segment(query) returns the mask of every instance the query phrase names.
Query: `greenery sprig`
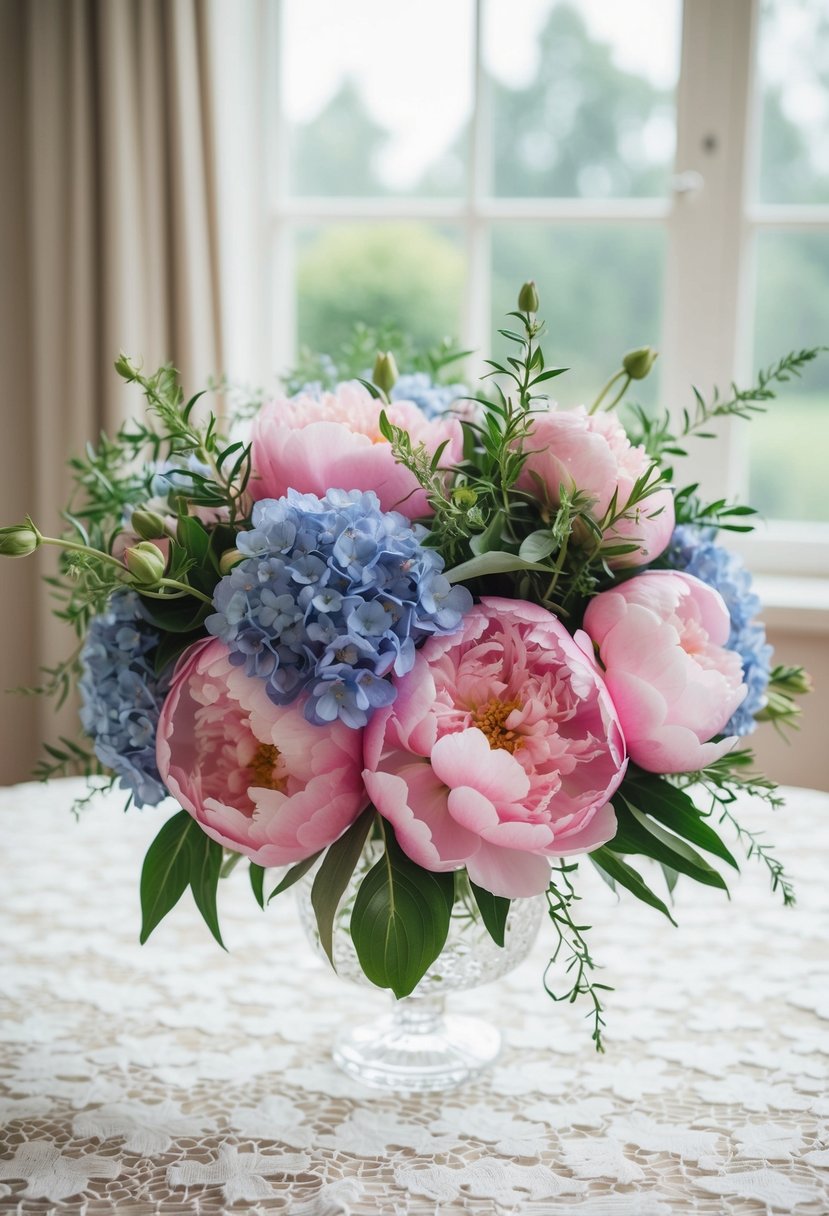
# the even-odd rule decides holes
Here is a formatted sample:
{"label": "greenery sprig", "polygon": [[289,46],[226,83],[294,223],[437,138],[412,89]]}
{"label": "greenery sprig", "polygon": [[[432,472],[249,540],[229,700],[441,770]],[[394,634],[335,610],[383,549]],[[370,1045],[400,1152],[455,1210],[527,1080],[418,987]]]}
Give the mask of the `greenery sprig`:
{"label": "greenery sprig", "polygon": [[[549,996],[556,1002],[565,1001],[573,1003],[581,997],[588,998],[593,1007],[587,1016],[592,1019],[593,1027],[591,1037],[597,1052],[604,1053],[603,1032],[605,1026],[603,994],[613,990],[611,986],[592,979],[597,968],[584,935],[589,932],[590,926],[577,923],[573,913],[575,904],[580,900],[570,876],[578,870],[578,864],[561,862],[552,866],[552,878],[547,894],[548,913],[558,939],[544,975],[544,986]],[[559,990],[552,985],[550,975],[557,965],[564,954],[564,969],[570,986]]]}

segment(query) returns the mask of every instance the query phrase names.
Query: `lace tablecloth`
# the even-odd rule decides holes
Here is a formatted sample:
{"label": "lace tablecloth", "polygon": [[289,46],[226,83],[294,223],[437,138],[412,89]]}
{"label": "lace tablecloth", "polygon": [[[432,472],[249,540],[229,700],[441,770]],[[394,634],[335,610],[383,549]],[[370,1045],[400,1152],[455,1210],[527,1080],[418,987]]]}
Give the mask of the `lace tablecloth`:
{"label": "lace tablecloth", "polygon": [[[2,956],[0,960],[0,1211],[4,1213],[291,1213],[300,1216],[489,1213],[572,1213],[576,1216],[673,1216],[677,1213],[829,1213],[829,915],[829,795],[793,790],[787,811],[777,813],[769,833],[797,882],[798,907],[787,911],[769,892],[766,872],[752,861],[731,899],[681,882],[677,892],[679,930],[627,897],[621,907],[600,881],[585,881],[583,909],[611,993],[606,1056],[593,1054],[584,1007],[552,1004],[540,984],[552,937],[545,924],[533,956],[504,982],[456,997],[455,1008],[479,1009],[505,1030],[506,1049],[491,1075],[460,1091],[404,1098],[375,1095],[341,1074],[329,1060],[329,1044],[339,1024],[386,1011],[386,994],[346,985],[314,958],[302,940],[291,895],[278,898],[264,914],[254,904],[242,866],[223,885],[219,900],[228,954],[216,947],[194,910],[189,892],[144,948],[138,946],[138,878],[143,852],[167,811],[121,812],[118,801],[102,801],[75,823],[68,810],[75,786],[56,782],[51,788],[24,786],[0,792]],[[747,825],[768,827],[771,814],[751,804],[742,813]]]}

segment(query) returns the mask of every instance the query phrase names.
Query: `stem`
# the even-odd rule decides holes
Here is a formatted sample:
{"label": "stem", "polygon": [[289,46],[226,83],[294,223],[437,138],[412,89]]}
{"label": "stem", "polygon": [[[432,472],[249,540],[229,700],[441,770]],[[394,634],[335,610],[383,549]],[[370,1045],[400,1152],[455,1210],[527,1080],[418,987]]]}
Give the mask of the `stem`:
{"label": "stem", "polygon": [[161,578],[157,585],[171,587],[183,593],[194,597],[212,606],[213,602],[212,598],[188,584],[171,579]]}
{"label": "stem", "polygon": [[617,380],[626,374],[623,368],[621,368],[611,376],[602,388],[592,405],[589,411],[589,415],[593,415],[598,409],[602,401],[608,392]]}
{"label": "stem", "polygon": [[115,566],[126,574],[130,574],[125,565],[110,555],[102,551],[80,543],[62,539],[46,537],[38,532],[39,544],[49,545],[73,551],[84,553]]}
{"label": "stem", "polygon": [[610,403],[605,408],[605,412],[609,412],[612,411],[622,398],[626,392],[631,382],[631,377],[626,374],[626,378],[621,388]]}

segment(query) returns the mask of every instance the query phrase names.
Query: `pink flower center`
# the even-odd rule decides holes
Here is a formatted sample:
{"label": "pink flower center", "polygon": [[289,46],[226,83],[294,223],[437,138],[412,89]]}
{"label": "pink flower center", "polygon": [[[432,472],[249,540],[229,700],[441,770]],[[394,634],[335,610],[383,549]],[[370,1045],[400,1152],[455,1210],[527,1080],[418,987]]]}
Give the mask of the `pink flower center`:
{"label": "pink flower center", "polygon": [[503,749],[512,754],[523,745],[523,741],[516,731],[507,727],[507,721],[514,710],[521,708],[521,703],[517,697],[509,701],[503,701],[497,698],[493,698],[483,705],[472,711],[472,722],[486,737],[492,749]]}
{"label": "pink flower center", "polygon": [[287,781],[287,776],[279,749],[273,744],[260,743],[249,766],[251,776],[250,785],[284,792]]}

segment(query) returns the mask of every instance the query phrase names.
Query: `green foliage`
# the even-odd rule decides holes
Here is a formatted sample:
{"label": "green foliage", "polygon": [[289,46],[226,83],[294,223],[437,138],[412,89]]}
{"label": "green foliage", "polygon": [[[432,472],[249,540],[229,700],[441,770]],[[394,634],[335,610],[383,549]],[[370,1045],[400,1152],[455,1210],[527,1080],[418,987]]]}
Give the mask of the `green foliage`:
{"label": "green foliage", "polygon": [[140,893],[142,913],[141,944],[145,943],[155,928],[180,899],[187,887],[191,888],[198,909],[217,942],[224,948],[219,927],[216,903],[216,892],[222,866],[223,851],[220,845],[208,837],[188,812],[180,811],[164,824],[146,854],[141,874]]}
{"label": "green foliage", "polygon": [[340,838],[329,847],[314,880],[311,893],[311,900],[317,923],[321,944],[333,968],[333,928],[338,907],[362,853],[367,838],[376,814],[373,807],[368,807]]}
{"label": "green foliage", "polygon": [[762,834],[750,831],[741,825],[734,814],[734,807],[741,795],[763,800],[773,809],[780,809],[785,803],[774,782],[754,770],[754,755],[750,749],[744,748],[731,751],[714,763],[699,772],[684,774],[675,780],[682,786],[700,788],[707,794],[710,804],[709,818],[717,818],[719,825],[728,824],[734,832],[748,859],[754,859],[767,868],[772,892],[780,892],[785,907],[795,904],[794,889],[783,864],[772,852],[773,846],[762,838]]}
{"label": "green foliage", "polygon": [[492,938],[498,946],[503,947],[505,943],[506,924],[511,902],[508,898],[497,896],[477,885],[470,880],[469,885],[483,923]]}
{"label": "green foliage", "polygon": [[362,881],[356,896],[350,924],[351,935],[360,964],[368,979],[379,987],[390,988],[398,999],[410,994],[442,950],[447,937],[454,898],[454,882],[452,874],[430,872],[413,863],[400,848],[388,823],[377,820],[386,845],[384,854]]}
{"label": "green foliage", "polygon": [[759,372],[755,384],[743,390],[732,384],[730,394],[722,395],[717,389],[707,401],[697,389],[693,389],[694,407],[682,409],[680,426],[675,426],[667,412],[654,419],[641,409],[634,410],[636,424],[631,433],[632,442],[642,444],[654,460],[661,461],[668,455],[687,455],[685,441],[689,438],[715,438],[715,433],[705,429],[718,419],[735,417],[746,420],[764,411],[776,395],[775,386],[800,376],[806,366],[816,359],[824,347],[814,347],[791,352]]}
{"label": "green foliage", "polygon": [[616,890],[616,885],[622,886],[642,902],[661,912],[672,924],[677,925],[666,904],[648,886],[637,871],[623,860],[621,856],[611,846],[613,841],[589,853],[590,860],[612,888]]}
{"label": "green foliage", "polygon": [[292,866],[288,870],[281,880],[268,897],[268,902],[294,885],[311,869],[323,852],[320,850]]}
{"label": "green foliage", "polygon": [[[545,990],[554,1001],[574,1002],[580,997],[587,997],[592,1003],[591,1017],[593,1022],[592,1038],[597,1052],[604,1052],[602,1033],[605,1025],[602,993],[613,990],[609,986],[592,979],[597,966],[593,959],[584,936],[591,926],[578,924],[573,914],[578,899],[571,877],[577,870],[577,864],[561,861],[553,866],[550,886],[547,895],[548,913],[557,937],[557,942],[544,976]],[[565,974],[569,979],[569,987],[560,990],[552,986],[551,973],[558,963],[564,953]]]}

